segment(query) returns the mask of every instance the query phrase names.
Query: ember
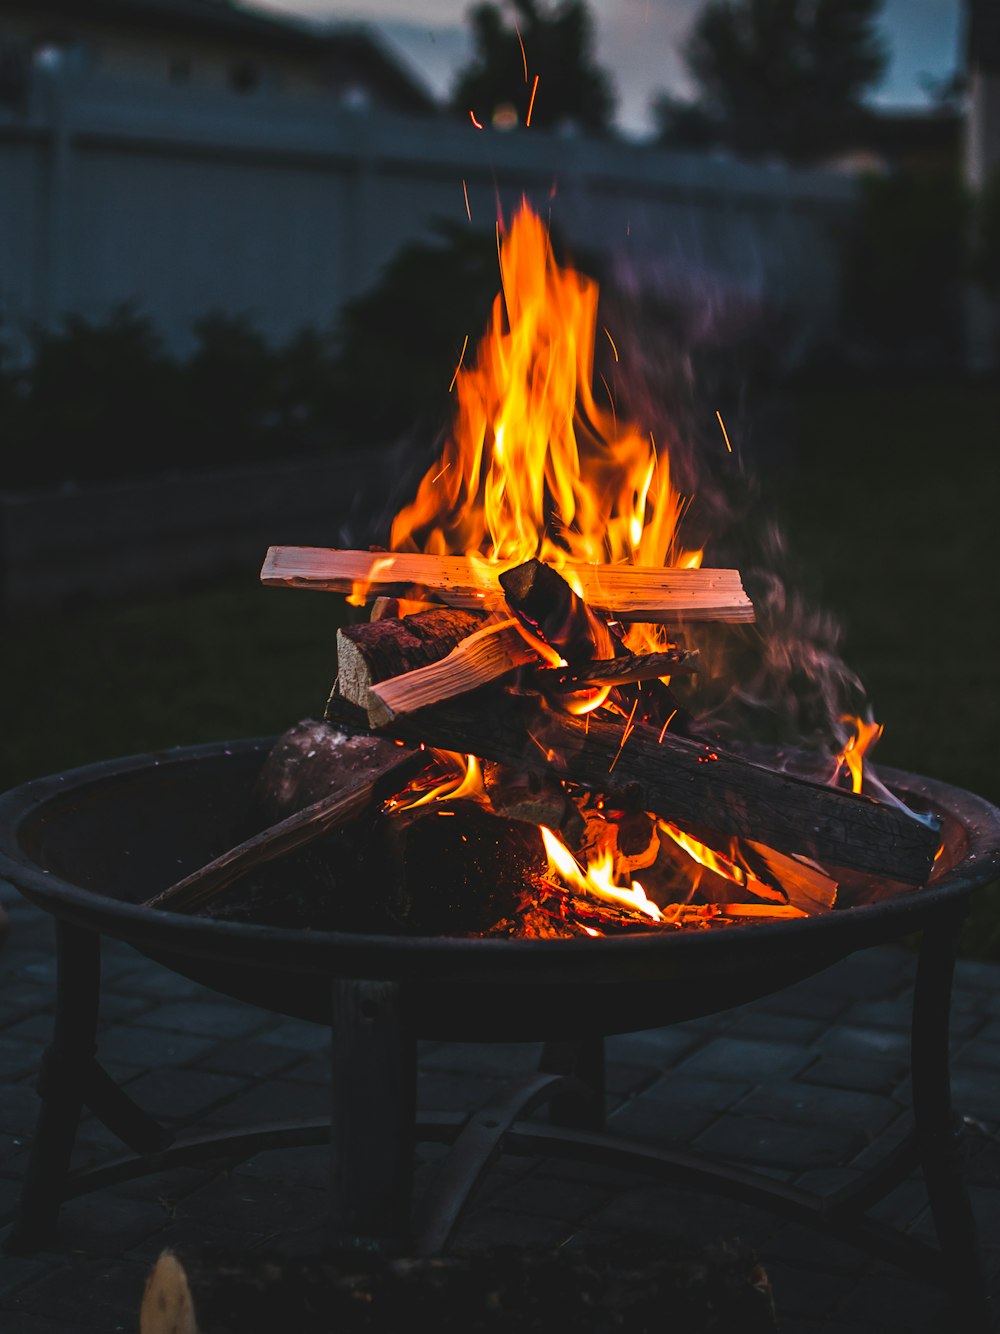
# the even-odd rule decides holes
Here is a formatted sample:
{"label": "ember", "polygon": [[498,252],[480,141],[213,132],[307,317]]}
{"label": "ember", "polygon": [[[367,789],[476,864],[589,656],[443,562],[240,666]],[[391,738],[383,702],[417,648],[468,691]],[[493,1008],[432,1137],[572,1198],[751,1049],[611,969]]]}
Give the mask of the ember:
{"label": "ember", "polygon": [[[447,839],[448,857],[468,862],[462,889],[481,860],[473,845],[493,846],[502,862],[511,823],[523,830],[509,847],[522,881],[511,902],[500,894],[495,921],[467,912],[435,929],[488,934],[552,936],[714,927],[830,911],[845,876],[876,873],[902,886],[925,881],[939,843],[934,827],[893,800],[866,794],[865,754],[881,729],[853,718],[839,754],[830,754],[826,782],[804,779],[749,760],[696,722],[699,622],[748,622],[755,616],[738,571],[704,568],[701,546],[685,544],[681,531],[690,503],[672,484],[669,457],[643,429],[600,407],[593,394],[598,288],[589,278],[556,263],[544,225],[525,203],[499,246],[501,289],[474,361],[463,349],[453,382],[458,407],[448,443],[392,526],[391,551],[361,552],[272,547],[261,576],[267,584],[340,590],[356,605],[377,602],[371,622],[341,630],[330,716],[425,747],[423,770],[381,803],[385,840],[412,842],[427,810],[461,824],[458,840]],[[427,828],[419,843],[430,860],[446,848]]]}

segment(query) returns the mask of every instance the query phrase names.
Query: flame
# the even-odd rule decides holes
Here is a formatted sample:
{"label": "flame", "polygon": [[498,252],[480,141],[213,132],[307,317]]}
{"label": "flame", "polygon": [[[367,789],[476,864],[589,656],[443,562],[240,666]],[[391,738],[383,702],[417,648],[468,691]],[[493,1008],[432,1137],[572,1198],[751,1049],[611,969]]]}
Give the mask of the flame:
{"label": "flame", "polygon": [[864,758],[866,753],[882,734],[883,726],[870,719],[866,720],[850,715],[843,715],[840,720],[854,730],[837,759],[835,778],[840,774],[842,768],[845,764],[850,774],[852,789],[855,794],[860,794],[863,788],[864,768]]}
{"label": "flame", "polygon": [[686,503],[671,485],[669,457],[636,427],[597,405],[593,388],[598,286],[574,269],[558,267],[545,226],[525,202],[498,243],[502,290],[495,299],[490,325],[471,365],[459,365],[454,386],[457,400],[453,429],[440,459],[427,471],[414,501],[394,519],[391,540],[392,549],[477,554],[491,564],[513,565],[536,556],[561,569],[567,562],[699,565],[701,554],[679,547],[678,528]]}
{"label": "flame", "polygon": [[585,870],[554,833],[548,827],[540,826],[541,833],[549,864],[550,875],[557,876],[569,887],[585,894],[619,904],[642,913],[656,921],[663,920],[661,911],[647,896],[641,884],[633,880],[629,889],[614,884],[613,854],[606,848]]}
{"label": "flame", "polygon": [[[657,828],[664,833],[694,861],[697,866],[711,871],[741,888],[762,898],[784,901],[784,896],[749,871],[736,860],[739,854],[738,840],[734,839],[730,841],[730,855],[726,855],[701,842],[672,823],[659,818]],[[697,889],[701,874],[697,872],[691,890]]]}
{"label": "flame", "polygon": [[[483,799],[485,789],[480,762],[473,754],[463,756],[453,752],[435,750],[434,755],[439,773],[448,775],[428,790],[422,790],[412,783],[400,797],[391,799],[385,804],[387,809],[406,810],[440,801],[466,799]],[[420,791],[420,795],[408,801],[401,798],[414,791]],[[447,774],[449,767],[453,772]]]}

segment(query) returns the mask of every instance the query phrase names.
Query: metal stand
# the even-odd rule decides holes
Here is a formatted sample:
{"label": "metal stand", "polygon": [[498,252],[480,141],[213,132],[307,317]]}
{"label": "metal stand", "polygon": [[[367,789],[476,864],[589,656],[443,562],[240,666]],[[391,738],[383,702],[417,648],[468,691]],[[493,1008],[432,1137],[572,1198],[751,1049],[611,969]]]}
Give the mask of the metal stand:
{"label": "metal stand", "polygon": [[[545,1044],[540,1073],[513,1081],[475,1113],[415,1117],[416,1041],[406,1022],[405,989],[395,982],[338,979],[333,985],[331,1024],[332,1105],[330,1121],[295,1122],[254,1131],[203,1136],[172,1145],[172,1135],[135,1104],[101,1068],[94,1057],[100,978],[98,937],[90,931],[58,921],[58,984],[54,1030],[38,1082],[41,1105],[16,1222],[5,1249],[27,1251],[51,1238],[62,1200],[169,1167],[226,1158],[236,1161],[266,1149],[330,1143],[332,1223],[340,1243],[433,1255],[448,1244],[464,1207],[501,1150],[564,1157],[638,1171],[650,1177],[746,1201],[851,1243],[951,1289],[964,1331],[988,1331],[991,1313],[961,1161],[959,1128],[951,1106],[948,1034],[957,914],[933,922],[924,933],[914,989],[912,1047],[915,1130],[861,1179],[835,1195],[820,1198],[758,1174],[679,1151],[640,1146],[603,1132],[604,1058],[601,1038]],[[868,1218],[866,1212],[921,1165],[940,1246],[935,1248]],[[92,1169],[71,1171],[69,1159],[84,1104],[136,1153]],[[411,1199],[414,1147],[420,1138],[452,1145],[415,1210]],[[551,1124],[523,1119],[542,1103],[550,1103]]]}

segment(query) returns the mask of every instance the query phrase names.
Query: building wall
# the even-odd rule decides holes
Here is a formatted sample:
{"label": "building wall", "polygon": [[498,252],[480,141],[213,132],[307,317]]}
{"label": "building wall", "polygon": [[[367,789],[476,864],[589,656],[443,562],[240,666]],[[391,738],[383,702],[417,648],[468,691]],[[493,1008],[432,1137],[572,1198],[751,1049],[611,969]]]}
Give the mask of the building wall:
{"label": "building wall", "polygon": [[437,219],[465,220],[465,181],[474,224],[492,232],[498,204],[509,210],[525,192],[579,245],[609,249],[691,288],[732,294],[788,313],[805,342],[824,337],[834,317],[838,279],[838,232],[853,207],[854,185],[833,173],[801,172],[522,131],[504,134],[445,121],[410,119],[269,94],[244,99],[191,87],[154,87],[66,70],[35,69],[27,108],[0,110],[0,334],[10,345],[31,322],[53,323],[69,311],[98,320],[121,301],[134,300],[152,317],[175,350],[186,349],[193,320],[211,309],[248,314],[271,339],[282,339],[307,323],[330,327],[346,299],[364,290],[403,243],[431,232]]}

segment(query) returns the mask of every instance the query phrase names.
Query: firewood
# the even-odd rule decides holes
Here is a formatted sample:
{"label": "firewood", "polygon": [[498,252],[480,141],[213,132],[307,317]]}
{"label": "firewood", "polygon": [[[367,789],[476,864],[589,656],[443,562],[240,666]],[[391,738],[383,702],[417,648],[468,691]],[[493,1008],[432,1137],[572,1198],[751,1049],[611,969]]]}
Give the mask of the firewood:
{"label": "firewood", "polygon": [[507,604],[530,630],[563,656],[572,665],[596,659],[617,656],[607,623],[596,615],[557,570],[535,558],[500,573],[499,579]]}
{"label": "firewood", "polygon": [[357,818],[373,803],[377,796],[400,785],[406,775],[427,761],[419,751],[403,748],[396,751],[392,764],[383,765],[374,775],[354,776],[352,782],[230,849],[204,866],[146,901],[147,907],[170,911],[197,911],[254,868],[305,846]]}
{"label": "firewood", "polygon": [[351,729],[314,719],[303,719],[285,732],[274,743],[260,771],[251,794],[250,818],[253,825],[245,831],[247,835],[255,833],[320,800],[350,789],[358,783],[390,772],[399,765],[400,745],[390,739],[368,735],[366,715],[359,715],[360,728]]}
{"label": "firewood", "polygon": [[642,723],[627,729],[624,721],[599,711],[581,719],[539,706],[533,698],[488,690],[463,702],[439,705],[393,724],[392,731],[404,738],[538,772],[556,772],[598,792],[608,786],[613,765],[615,784],[638,783],[643,808],[676,822],[701,824],[722,834],[753,840],[781,851],[915,883],[926,881],[940,840],[935,825],[891,805],[772,770],[708,744],[664,734]]}
{"label": "firewood", "polygon": [[837,880],[823,870],[800,857],[788,856],[757,842],[748,841],[743,845],[746,855],[759,861],[762,872],[784,891],[791,905],[813,915],[832,910],[836,904],[838,889]]}
{"label": "firewood", "polygon": [[399,717],[411,714],[441,701],[458,697],[500,678],[522,666],[538,660],[537,655],[519,631],[514,619],[507,619],[484,626],[460,641],[445,657],[424,667],[404,673],[370,688],[368,714],[372,727],[383,727]]}
{"label": "firewood", "polygon": [[554,775],[513,770],[499,764],[487,762],[483,765],[484,786],[492,807],[496,814],[504,818],[546,827],[559,832],[564,841],[571,847],[576,845],[584,833],[584,820],[577,805]]}
{"label": "firewood", "polygon": [[482,617],[472,612],[444,607],[399,619],[387,619],[342,628],[337,635],[337,659],[339,694],[367,711],[369,690],[372,685],[437,662],[483,625]]}
{"label": "firewood", "polygon": [[551,668],[540,668],[531,673],[530,682],[546,693],[560,695],[602,686],[618,686],[677,675],[689,675],[698,672],[698,651],[673,648],[658,652],[596,660],[573,667]]}
{"label": "firewood", "polygon": [[[437,599],[453,607],[485,609],[500,601],[494,568],[462,556],[432,556],[410,553],[378,553],[321,548],[276,546],[269,549],[260,576],[265,585],[351,593],[357,583],[369,583],[372,597],[387,594],[407,595],[414,587],[431,591]],[[737,570],[587,564],[567,561],[565,572],[573,575],[590,607],[628,621],[671,623],[678,620],[746,622],[754,620],[754,611]]]}
{"label": "firewood", "polygon": [[540,834],[525,824],[502,819],[474,800],[441,801],[386,813],[377,830],[387,857],[389,878],[398,886],[399,930],[410,935],[477,935],[488,931],[498,919],[510,916],[526,880],[538,871],[543,857]]}
{"label": "firewood", "polygon": [[163,1250],[147,1280],[140,1311],[140,1334],[271,1334],[280,1329],[300,1334],[393,1334],[404,1329],[431,1329],[437,1334],[482,1334],[515,1328],[529,1334],[564,1328],[603,1334],[634,1334],[650,1330],[752,1334],[769,1334],[777,1328],[768,1277],[751,1250],[734,1237],[703,1249],[682,1243],[632,1241],[626,1246],[499,1249],[478,1254],[389,1259],[371,1251],[353,1250],[297,1258],[274,1252],[178,1254]]}

